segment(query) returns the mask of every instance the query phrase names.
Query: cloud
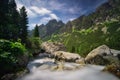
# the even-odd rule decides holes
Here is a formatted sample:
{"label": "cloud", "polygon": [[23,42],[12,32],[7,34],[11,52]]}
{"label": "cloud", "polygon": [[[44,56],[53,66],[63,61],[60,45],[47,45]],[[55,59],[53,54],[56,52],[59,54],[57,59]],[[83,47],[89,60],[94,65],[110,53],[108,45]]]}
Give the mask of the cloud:
{"label": "cloud", "polygon": [[72,7],[71,7],[65,10],[67,11],[65,12],[69,12],[71,14],[75,14],[73,15],[78,14],[84,10],[80,7],[74,6]]}
{"label": "cloud", "polygon": [[30,23],[28,29],[30,30],[34,29],[34,28],[36,24],[37,23],[32,23],[31,25]]}
{"label": "cloud", "polygon": [[41,19],[40,20],[41,25],[42,23],[46,24],[49,20],[54,19],[59,20],[59,16],[58,18],[55,14],[51,13],[51,14],[48,15],[50,16],[44,17]]}
{"label": "cloud", "polygon": [[53,18],[49,17],[42,17],[44,18],[40,19],[40,23],[46,23]]}
{"label": "cloud", "polygon": [[77,18],[71,18],[70,21],[72,21]]}
{"label": "cloud", "polygon": [[17,4],[17,8],[19,11],[19,7],[20,8],[24,5],[26,8],[28,16],[29,22],[29,24],[30,28],[28,29],[33,29],[36,23],[37,24],[46,24],[49,20],[54,19],[60,20],[60,19],[65,22],[70,21],[68,20],[73,20],[73,19],[78,17],[84,14],[92,12],[93,8],[95,10],[98,6],[108,0],[92,0],[94,1],[88,0],[16,0]]}
{"label": "cloud", "polygon": [[27,13],[29,18],[37,17],[37,14],[36,14],[30,9],[26,6],[21,3],[21,2],[17,0],[16,3],[17,1],[17,10],[20,10],[21,7],[25,6]]}
{"label": "cloud", "polygon": [[59,20],[59,16],[58,18],[57,15],[53,13],[51,13],[46,16],[41,16],[43,17],[38,20],[34,22],[32,22],[29,24],[29,28],[27,29],[31,30],[34,29],[35,25],[38,24],[38,25],[45,24],[50,20],[53,19]]}
{"label": "cloud", "polygon": [[[29,3],[33,6],[42,7],[46,8],[50,10],[57,10],[64,9],[64,5],[65,7],[66,3],[60,3],[59,0],[29,0]],[[26,1],[27,0],[25,0],[25,1]]]}
{"label": "cloud", "polygon": [[18,0],[17,6],[17,10],[18,10],[24,5],[22,4],[21,4]]}
{"label": "cloud", "polygon": [[31,10],[38,14],[43,15],[50,14],[51,12],[51,11],[47,9],[42,7],[43,8],[39,8],[35,6],[33,6],[29,8],[31,9]]}
{"label": "cloud", "polygon": [[35,22],[32,22],[28,25],[28,27],[29,25],[28,30],[33,30],[34,29],[36,24],[40,25],[44,23],[45,25],[49,20],[53,19],[50,17],[44,17]]}
{"label": "cloud", "polygon": [[26,7],[27,13],[29,18],[33,18],[37,17],[37,13],[36,15],[31,9],[27,8]]}
{"label": "cloud", "polygon": [[68,4],[64,3],[61,3],[57,0],[52,0],[49,2],[49,6],[51,7],[48,7],[52,10],[62,10],[66,8],[64,7]]}
{"label": "cloud", "polygon": [[58,16],[52,13],[50,15],[51,19],[55,19],[58,20],[60,18],[56,17]]}

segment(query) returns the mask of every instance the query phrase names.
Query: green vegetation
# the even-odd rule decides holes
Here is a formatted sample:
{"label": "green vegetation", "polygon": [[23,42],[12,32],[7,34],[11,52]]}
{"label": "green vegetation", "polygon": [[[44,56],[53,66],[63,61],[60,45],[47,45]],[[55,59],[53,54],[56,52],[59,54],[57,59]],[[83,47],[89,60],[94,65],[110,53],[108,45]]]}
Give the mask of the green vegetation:
{"label": "green vegetation", "polygon": [[29,38],[29,39],[27,47],[28,45],[28,49],[30,52],[31,53],[34,55],[34,54],[38,54],[40,51],[41,50],[40,45],[42,44],[42,40],[38,37],[33,37]]}
{"label": "green vegetation", "polygon": [[55,42],[59,42],[63,43],[66,47],[68,51],[76,53],[78,53],[82,56],[86,56],[90,51],[99,46],[105,44],[112,48],[120,50],[120,31],[120,5],[118,5],[120,2],[119,0],[109,0],[109,1],[103,4],[96,9],[96,11],[88,15],[83,15],[76,19],[72,21],[70,21],[65,25],[59,29],[59,33],[52,33],[52,35],[47,37],[47,38],[42,39],[44,40],[48,39],[50,41]]}
{"label": "green vegetation", "polygon": [[73,30],[72,33],[66,33],[54,35],[52,35],[50,41],[57,42],[55,41],[61,42],[66,46],[68,51],[78,53],[82,56],[86,56],[90,51],[99,46],[105,44],[111,47],[111,48],[118,49],[119,51],[120,47],[120,35],[119,37],[120,33],[120,22],[118,21],[109,21],[107,22],[106,20],[106,22],[99,24],[97,24],[92,27],[87,29],[77,30]]}
{"label": "green vegetation", "polygon": [[0,68],[1,66],[0,76],[4,74],[12,72],[16,72],[18,70],[23,66],[26,66],[24,65],[19,64],[21,63],[22,59],[19,58],[22,57],[26,55],[27,56],[25,47],[20,43],[18,42],[13,42],[6,40],[0,40]]}
{"label": "green vegetation", "polygon": [[36,24],[33,35],[35,37],[39,37],[39,26],[37,25]]}
{"label": "green vegetation", "polygon": [[27,43],[27,47],[30,53],[32,53],[33,56],[40,53],[41,49],[41,47],[40,47],[43,41],[42,40],[40,37],[39,32],[40,34],[39,30],[39,26],[36,24],[35,28],[33,29],[31,37],[28,38]]}
{"label": "green vegetation", "polygon": [[29,54],[27,54],[27,52],[26,48],[25,48],[27,44],[27,42],[28,38],[27,40],[28,33],[27,35],[28,25],[27,27],[28,22],[27,13],[25,7],[22,7],[18,12],[17,7],[15,0],[0,0],[0,69],[1,67],[0,76],[0,80],[1,80],[1,77],[10,73],[11,74],[13,74],[22,69],[26,66]]}
{"label": "green vegetation", "polygon": [[27,23],[28,25],[28,20],[27,15],[26,8],[23,6],[20,10],[19,16],[20,14],[20,18],[19,25],[20,23],[19,27],[20,27],[18,31],[20,31],[17,33],[19,33],[18,37],[21,39],[22,43],[26,43],[27,41],[28,32],[28,28]]}
{"label": "green vegetation", "polygon": [[28,29],[27,23],[28,25],[27,13],[25,7],[22,7],[19,12],[17,9],[17,6],[15,2],[15,0],[1,0],[0,3],[1,4],[0,7],[0,39],[4,39],[16,41],[19,39],[21,39],[21,42],[24,43],[26,42],[27,38],[27,27]]}
{"label": "green vegetation", "polygon": [[[77,53],[81,55],[82,56],[86,56],[90,51],[99,46],[105,44],[112,48],[120,50],[120,23],[120,1],[118,0],[110,0],[102,5],[98,8],[97,7],[96,11],[88,15],[83,15],[79,17],[79,18],[72,21],[70,21],[66,24],[65,25],[62,21],[58,21],[54,19],[49,21],[46,25],[43,24],[39,26],[37,24],[31,35],[33,36],[31,37],[28,36],[28,25],[27,27],[28,22],[27,13],[25,7],[22,7],[18,12],[17,7],[15,0],[0,0],[0,66],[1,70],[0,73],[0,77],[5,74],[16,72],[21,68],[22,68],[27,65],[24,62],[29,58],[24,56],[34,55],[38,54],[40,51],[40,46],[43,41],[42,40],[46,41],[47,40],[53,42],[60,42],[64,44],[69,52]],[[28,50],[29,54],[26,54]],[[41,38],[38,37],[40,36]]]}

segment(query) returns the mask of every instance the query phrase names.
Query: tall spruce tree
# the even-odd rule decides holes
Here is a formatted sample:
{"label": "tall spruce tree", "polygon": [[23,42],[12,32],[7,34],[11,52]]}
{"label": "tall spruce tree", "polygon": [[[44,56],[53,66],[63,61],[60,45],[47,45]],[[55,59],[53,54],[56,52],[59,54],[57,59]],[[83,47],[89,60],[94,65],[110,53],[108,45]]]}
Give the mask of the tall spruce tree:
{"label": "tall spruce tree", "polygon": [[20,10],[20,30],[19,31],[20,37],[23,43],[26,43],[27,36],[28,34],[27,35],[28,31],[27,29],[28,29],[27,23],[28,24],[27,12],[26,11],[25,7],[23,6]]}
{"label": "tall spruce tree", "polygon": [[37,24],[35,27],[33,36],[35,37],[39,37],[39,26]]}
{"label": "tall spruce tree", "polygon": [[23,41],[21,42],[25,42],[27,37],[27,31],[28,25],[27,27],[28,22],[27,13],[25,7],[22,7],[20,10],[20,12],[18,12],[17,7],[15,0],[0,0],[0,39],[6,39],[11,40],[11,39],[15,41],[19,38]]}
{"label": "tall spruce tree", "polygon": [[8,21],[7,17],[8,18],[7,14],[8,16],[8,4],[9,0],[0,0],[0,40],[2,38],[6,38],[7,37],[6,34],[7,27]]}
{"label": "tall spruce tree", "polygon": [[16,0],[0,0],[0,38],[5,39],[11,39],[16,40],[18,37],[17,32],[18,34],[18,28],[19,20],[18,22],[19,18],[19,14],[16,8],[17,8],[15,1]]}
{"label": "tall spruce tree", "polygon": [[8,20],[9,21],[8,28],[7,32],[8,30],[8,39],[17,40],[19,36],[19,14],[17,10],[17,6],[16,5],[15,0],[9,0],[9,5],[8,9],[9,7]]}

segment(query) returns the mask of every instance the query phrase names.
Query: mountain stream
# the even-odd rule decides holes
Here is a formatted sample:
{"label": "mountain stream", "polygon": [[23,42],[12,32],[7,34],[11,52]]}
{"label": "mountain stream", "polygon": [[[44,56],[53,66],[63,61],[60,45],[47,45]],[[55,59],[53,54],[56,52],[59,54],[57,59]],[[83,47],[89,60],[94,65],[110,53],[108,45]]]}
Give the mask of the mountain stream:
{"label": "mountain stream", "polygon": [[76,63],[60,62],[56,63],[54,59],[55,58],[50,58],[48,54],[44,53],[45,54],[40,54],[37,58],[32,61],[29,62],[27,68],[28,68],[30,72],[24,76],[16,80],[119,80],[118,78],[111,74],[106,72],[102,72],[102,70],[104,67],[104,66],[88,65],[81,65]]}

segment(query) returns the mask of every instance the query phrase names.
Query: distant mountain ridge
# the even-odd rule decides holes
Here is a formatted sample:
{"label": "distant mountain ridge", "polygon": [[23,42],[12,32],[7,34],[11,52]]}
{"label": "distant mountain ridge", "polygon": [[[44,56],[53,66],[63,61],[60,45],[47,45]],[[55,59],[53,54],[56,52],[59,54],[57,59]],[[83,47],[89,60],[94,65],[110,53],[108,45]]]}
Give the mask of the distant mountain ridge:
{"label": "distant mountain ridge", "polygon": [[107,21],[111,21],[111,19],[113,19],[120,20],[120,0],[108,0],[108,1],[104,3],[95,10],[95,12],[91,13],[88,15],[82,15],[78,18],[73,20],[74,21],[68,21],[65,25],[62,21],[58,21],[54,19],[49,21],[46,25],[43,24],[39,26],[40,37],[43,38],[50,36],[53,34],[61,33],[66,32],[72,32],[73,29],[79,30],[83,29],[87,29],[97,24]]}
{"label": "distant mountain ridge", "polygon": [[39,31],[41,39],[42,38],[46,38],[44,37],[50,36],[55,33],[59,33],[57,32],[65,25],[62,21],[58,21],[54,19],[52,20],[51,20],[45,25],[43,24],[39,26]]}
{"label": "distant mountain ridge", "polygon": [[109,1],[104,3],[96,9],[95,12],[92,13],[88,15],[83,15],[76,19],[72,21],[70,21],[64,26],[66,27],[63,27],[62,31],[64,32],[68,32],[72,31],[73,28],[78,29],[76,30],[87,29],[93,26],[94,24],[101,23],[107,20],[108,21],[110,21],[112,19],[120,19],[119,15],[120,17],[120,0],[107,0]]}
{"label": "distant mountain ridge", "polygon": [[[68,52],[78,53],[83,56],[86,56],[90,51],[99,46],[105,44],[110,47],[114,49],[120,50],[120,31],[120,0],[109,0],[109,1],[103,4],[96,9],[96,11],[88,15],[83,15],[76,19],[72,21],[70,21],[62,26],[62,25],[58,27],[55,26],[58,26],[58,22],[55,21],[57,20],[49,21],[46,25],[42,25],[40,28],[41,30],[41,34],[45,36],[41,37],[44,40],[42,41],[47,41],[58,42],[63,43],[67,49]],[[56,22],[57,24],[55,24]],[[43,27],[43,31],[42,29]]]}

